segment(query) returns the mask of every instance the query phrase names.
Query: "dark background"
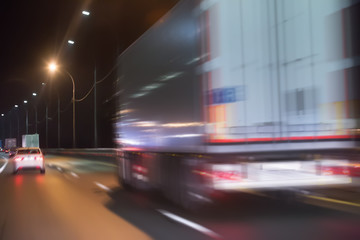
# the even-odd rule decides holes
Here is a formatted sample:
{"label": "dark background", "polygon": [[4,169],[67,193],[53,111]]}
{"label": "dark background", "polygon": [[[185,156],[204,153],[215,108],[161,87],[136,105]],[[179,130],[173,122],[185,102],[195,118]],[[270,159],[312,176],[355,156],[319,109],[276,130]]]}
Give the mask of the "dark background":
{"label": "dark background", "polygon": [[[70,78],[64,71],[68,71],[74,78],[76,87],[76,100],[84,97],[92,87],[94,82],[94,71],[96,65],[97,81],[104,80],[97,85],[98,127],[98,147],[113,147],[112,117],[115,111],[114,90],[113,82],[116,78],[116,57],[177,3],[179,0],[104,0],[90,1],[68,0],[13,0],[0,3],[1,32],[0,45],[0,114],[4,114],[0,122],[0,138],[15,137],[25,134],[25,117],[27,108],[29,119],[29,134],[35,133],[35,106],[38,113],[38,130],[41,147],[58,147],[57,135],[58,117],[57,100],[59,95],[61,114],[60,122],[61,134],[60,147],[72,147],[72,83]],[[82,101],[76,103],[76,136],[77,148],[94,147],[94,96],[93,91]],[[47,69],[47,65],[51,60],[56,60],[60,66],[59,72],[50,75]],[[46,105],[48,109],[48,137],[46,140]],[[85,16],[80,13],[85,9],[91,12],[90,16]],[[67,42],[70,38],[76,43],[70,46]],[[31,96],[33,92],[38,93],[36,97]],[[15,104],[19,104],[19,108],[14,108]],[[22,102],[28,100],[27,105]]]}

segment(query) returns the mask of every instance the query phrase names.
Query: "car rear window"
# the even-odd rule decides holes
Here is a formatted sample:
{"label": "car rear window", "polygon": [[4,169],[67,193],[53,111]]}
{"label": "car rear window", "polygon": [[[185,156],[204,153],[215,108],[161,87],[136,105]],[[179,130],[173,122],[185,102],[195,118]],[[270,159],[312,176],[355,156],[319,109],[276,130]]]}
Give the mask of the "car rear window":
{"label": "car rear window", "polygon": [[27,149],[23,150],[18,150],[18,152],[16,153],[21,154],[38,154],[40,153],[39,149]]}

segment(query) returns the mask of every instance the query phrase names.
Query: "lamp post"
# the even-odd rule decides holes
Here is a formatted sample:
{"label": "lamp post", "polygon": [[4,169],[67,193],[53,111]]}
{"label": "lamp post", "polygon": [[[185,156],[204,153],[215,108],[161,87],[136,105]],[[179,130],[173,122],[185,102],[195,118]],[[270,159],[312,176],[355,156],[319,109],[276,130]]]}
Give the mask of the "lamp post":
{"label": "lamp post", "polygon": [[[96,69],[96,64],[95,62],[94,73],[94,148],[97,148],[98,145],[97,138],[98,133],[97,128],[97,86]],[[86,10],[83,10],[82,13],[85,17],[89,17],[90,15],[90,11]],[[95,59],[96,57],[94,57],[94,61]],[[96,54],[94,55],[96,56]],[[95,41],[95,38],[94,39]]]}
{"label": "lamp post", "polygon": [[[6,136],[5,131],[4,124],[5,118],[4,120],[5,114],[2,113],[1,116],[1,131],[2,129],[1,134],[2,132],[1,137],[0,139],[3,140],[5,139],[5,134]],[[0,147],[4,147],[2,146],[0,146]]]}
{"label": "lamp post", "polygon": [[[19,127],[20,123],[19,125],[19,115],[18,111],[16,111],[17,123],[17,135],[16,140],[17,138],[16,142],[19,143],[19,138],[20,134]],[[17,105],[15,105],[15,109],[18,109],[19,106]]]}
{"label": "lamp post", "polygon": [[[76,131],[75,126],[75,93],[75,84],[73,76],[66,70],[64,68],[64,72],[69,76],[72,81],[73,89],[72,101],[73,105],[73,148],[75,148],[76,147],[76,143],[75,132]],[[50,71],[51,72],[55,72],[57,69],[58,68],[56,64],[54,63],[50,63],[48,67]]]}
{"label": "lamp post", "polygon": [[[27,106],[25,106],[26,114],[26,134],[28,134],[28,110]],[[27,100],[24,100],[24,104],[27,104]]]}
{"label": "lamp post", "polygon": [[57,99],[58,103],[57,101],[58,115],[58,130],[57,128],[58,132],[58,148],[60,148],[60,100],[58,92],[57,93]]}
{"label": "lamp post", "polygon": [[[39,133],[37,131],[37,125],[38,121],[37,114],[37,104],[36,102],[34,106],[35,114],[35,133]],[[35,98],[37,95],[37,93],[32,93],[32,94]]]}

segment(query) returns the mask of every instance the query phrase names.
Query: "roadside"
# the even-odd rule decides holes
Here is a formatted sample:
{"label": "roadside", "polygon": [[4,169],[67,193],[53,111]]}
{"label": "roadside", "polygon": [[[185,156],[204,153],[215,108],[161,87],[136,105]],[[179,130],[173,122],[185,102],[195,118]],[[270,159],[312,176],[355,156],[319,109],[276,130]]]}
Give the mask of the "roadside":
{"label": "roadside", "polygon": [[0,174],[3,172],[6,167],[8,163],[8,159],[3,156],[0,156]]}

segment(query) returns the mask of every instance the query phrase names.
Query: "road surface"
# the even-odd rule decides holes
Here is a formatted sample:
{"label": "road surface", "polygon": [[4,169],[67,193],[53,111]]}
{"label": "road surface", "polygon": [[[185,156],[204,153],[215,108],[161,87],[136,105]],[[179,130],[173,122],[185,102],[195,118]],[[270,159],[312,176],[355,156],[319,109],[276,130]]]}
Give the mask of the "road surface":
{"label": "road surface", "polygon": [[37,171],[23,171],[16,175],[12,175],[12,163],[6,154],[0,152],[0,240],[20,240],[65,239],[69,240],[114,239],[183,239],[227,239],[232,240],[287,239],[360,239],[360,187],[354,186],[345,188],[339,187],[328,190],[304,190],[298,191],[296,203],[257,194],[238,194],[225,197],[220,204],[199,213],[185,212],[156,193],[125,192],[118,183],[115,174],[116,166],[108,162],[49,155],[45,156],[46,164],[46,174],[42,175]]}

